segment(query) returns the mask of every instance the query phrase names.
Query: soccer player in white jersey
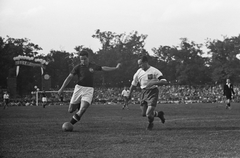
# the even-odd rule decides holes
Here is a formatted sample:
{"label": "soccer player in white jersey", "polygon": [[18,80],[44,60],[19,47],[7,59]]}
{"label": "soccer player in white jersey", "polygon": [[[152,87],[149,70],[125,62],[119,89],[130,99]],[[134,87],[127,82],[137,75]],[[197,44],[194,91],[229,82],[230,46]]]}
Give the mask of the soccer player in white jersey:
{"label": "soccer player in white jersey", "polygon": [[130,92],[126,86],[125,86],[121,94],[121,96],[122,96],[124,101],[124,105],[123,105],[122,109],[125,109],[125,106],[128,110],[128,101],[129,103],[128,97]]}
{"label": "soccer player in white jersey", "polygon": [[75,66],[69,75],[68,75],[60,89],[59,88],[58,94],[61,95],[64,89],[76,74],[78,77],[78,81],[76,85],[75,86],[74,91],[71,98],[68,110],[68,112],[72,113],[78,109],[78,110],[75,115],[74,114],[72,118],[70,121],[71,124],[74,124],[79,121],[88,108],[92,102],[93,94],[94,90],[93,85],[93,77],[94,71],[111,71],[119,69],[121,65],[119,62],[116,67],[114,67],[100,66],[90,62],[88,57],[88,53],[85,49],[79,53],[80,63],[79,65]]}
{"label": "soccer player in white jersey", "polygon": [[154,117],[159,117],[162,123],[165,123],[164,113],[163,111],[159,111],[159,112],[155,110],[157,103],[159,93],[158,86],[159,85],[167,84],[167,83],[166,79],[163,79],[163,74],[157,69],[156,68],[149,65],[147,56],[142,56],[138,61],[139,68],[135,74],[134,74],[132,82],[130,87],[130,91],[128,99],[130,99],[133,91],[138,84],[139,82],[141,90],[141,93],[140,100],[141,98],[140,107],[142,111],[142,116],[148,118],[148,125],[147,129],[152,131],[153,125]]}
{"label": "soccer player in white jersey", "polygon": [[47,97],[45,93],[45,91],[43,91],[42,96],[42,104],[43,108],[45,108],[47,104]]}
{"label": "soccer player in white jersey", "polygon": [[4,92],[3,98],[4,102],[4,110],[7,106],[8,108],[9,101],[9,97],[10,97],[8,93],[9,92]]}

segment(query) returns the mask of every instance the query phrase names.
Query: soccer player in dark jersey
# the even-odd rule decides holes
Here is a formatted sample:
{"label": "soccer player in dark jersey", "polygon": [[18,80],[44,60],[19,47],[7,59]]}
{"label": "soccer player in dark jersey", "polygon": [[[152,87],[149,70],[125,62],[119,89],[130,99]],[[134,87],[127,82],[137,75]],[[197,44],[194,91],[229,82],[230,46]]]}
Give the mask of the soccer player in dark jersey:
{"label": "soccer player in dark jersey", "polygon": [[233,85],[230,81],[230,79],[227,79],[225,84],[223,88],[223,92],[225,97],[226,95],[227,102],[226,109],[231,109],[231,104],[230,104],[232,99],[232,95],[236,94],[235,93],[233,87]]}
{"label": "soccer player in dark jersey", "polygon": [[153,126],[154,117],[159,117],[162,123],[165,123],[164,113],[163,111],[159,111],[159,112],[155,110],[157,103],[159,93],[158,86],[159,85],[167,84],[167,80],[163,78],[163,74],[157,69],[153,66],[149,65],[147,56],[142,56],[138,61],[139,70],[133,75],[133,80],[130,87],[129,100],[131,97],[131,95],[135,87],[139,84],[140,84],[141,91],[141,95],[140,97],[141,101],[140,103],[140,107],[142,111],[142,115],[143,117],[147,117],[149,123],[147,128],[148,130],[152,130]]}
{"label": "soccer player in dark jersey", "polygon": [[70,121],[71,124],[74,124],[79,121],[88,108],[92,102],[94,89],[93,86],[93,77],[94,71],[111,71],[119,69],[121,65],[119,62],[116,67],[100,66],[93,63],[89,61],[88,55],[88,51],[84,50],[79,53],[80,62],[81,63],[76,66],[73,69],[67,77],[58,91],[58,94],[61,95],[64,89],[69,83],[76,74],[78,77],[78,81],[76,85],[75,86],[74,91],[71,98],[68,110],[68,112],[72,113],[78,109],[78,110],[75,115],[74,114],[72,118]]}

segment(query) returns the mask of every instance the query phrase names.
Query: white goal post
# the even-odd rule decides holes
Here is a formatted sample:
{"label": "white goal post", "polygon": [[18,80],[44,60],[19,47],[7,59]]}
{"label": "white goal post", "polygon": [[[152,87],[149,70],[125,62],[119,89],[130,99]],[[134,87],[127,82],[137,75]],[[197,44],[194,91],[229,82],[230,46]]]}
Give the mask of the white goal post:
{"label": "white goal post", "polygon": [[[36,96],[35,95],[36,101],[36,106],[40,105],[39,104],[39,94],[46,93],[58,93],[58,91],[42,91],[39,90],[31,92],[31,94],[35,94]],[[63,93],[71,93],[74,91],[72,90],[65,90],[67,91],[63,91]]]}

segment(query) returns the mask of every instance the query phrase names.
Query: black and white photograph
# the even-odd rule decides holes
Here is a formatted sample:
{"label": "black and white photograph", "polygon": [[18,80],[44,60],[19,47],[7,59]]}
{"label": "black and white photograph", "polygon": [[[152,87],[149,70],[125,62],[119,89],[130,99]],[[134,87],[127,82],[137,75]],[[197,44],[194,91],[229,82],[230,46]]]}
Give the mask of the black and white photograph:
{"label": "black and white photograph", "polygon": [[60,0],[0,0],[0,158],[177,158],[240,158],[240,0],[234,0]]}

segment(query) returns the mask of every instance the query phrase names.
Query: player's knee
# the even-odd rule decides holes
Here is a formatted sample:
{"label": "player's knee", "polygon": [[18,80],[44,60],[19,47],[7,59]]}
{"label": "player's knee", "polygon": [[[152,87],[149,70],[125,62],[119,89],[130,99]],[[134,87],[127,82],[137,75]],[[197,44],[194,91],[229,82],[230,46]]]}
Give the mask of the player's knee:
{"label": "player's knee", "polygon": [[85,112],[86,110],[86,108],[81,108],[80,111]]}
{"label": "player's knee", "polygon": [[82,107],[80,110],[80,111],[85,112],[87,109],[87,107]]}
{"label": "player's knee", "polygon": [[72,107],[71,105],[68,109],[69,114],[70,113],[73,113],[75,111]]}
{"label": "player's knee", "polygon": [[141,117],[146,117],[146,112],[144,111],[142,111],[141,115],[143,116]]}
{"label": "player's knee", "polygon": [[69,113],[73,113],[74,112],[72,108],[69,108],[68,111]]}
{"label": "player's knee", "polygon": [[146,114],[146,117],[150,119],[151,118],[155,116],[151,114],[150,114]]}

